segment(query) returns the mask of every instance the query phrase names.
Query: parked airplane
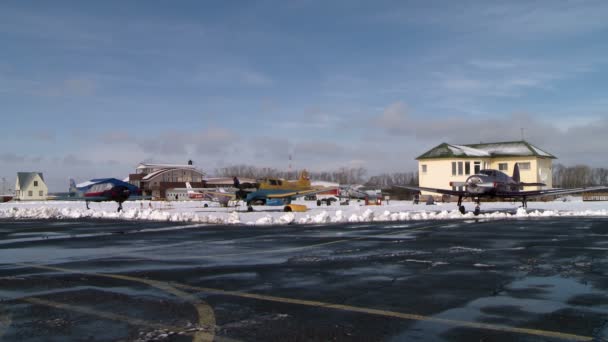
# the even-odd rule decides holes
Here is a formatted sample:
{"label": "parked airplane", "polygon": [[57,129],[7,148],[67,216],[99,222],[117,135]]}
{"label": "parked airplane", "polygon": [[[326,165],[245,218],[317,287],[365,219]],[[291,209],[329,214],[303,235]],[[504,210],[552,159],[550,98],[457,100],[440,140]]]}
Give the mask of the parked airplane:
{"label": "parked airplane", "polygon": [[480,201],[481,197],[494,198],[521,199],[523,208],[526,208],[528,198],[553,195],[559,195],[577,193],[599,190],[608,190],[606,186],[566,189],[558,189],[536,190],[524,191],[523,186],[547,186],[543,183],[526,183],[520,181],[520,172],[516,162],[512,178],[500,171],[490,169],[482,170],[477,174],[471,176],[464,182],[450,182],[450,186],[455,187],[461,187],[465,190],[451,190],[435,188],[407,186],[403,185],[395,185],[398,187],[418,191],[424,191],[456,196],[458,196],[458,200],[457,204],[459,211],[464,215],[465,209],[462,203],[463,198],[470,198],[475,201],[476,205],[474,213],[477,216],[480,212]]}
{"label": "parked airplane", "polygon": [[218,191],[207,190],[199,191],[194,190],[189,182],[186,182],[187,191],[189,199],[198,199],[217,202],[221,205],[219,206],[227,207],[230,201],[233,201],[237,199],[237,191],[227,191],[221,187]]}
{"label": "parked airplane", "polygon": [[252,211],[252,204],[274,205],[277,206],[285,205],[284,211],[306,211],[307,207],[303,205],[292,204],[291,201],[296,198],[326,192],[333,188],[322,187],[316,188],[312,187],[307,171],[302,171],[297,181],[289,181],[281,179],[264,179],[259,182],[259,188],[254,191],[246,193],[244,200],[248,207],[248,211]]}
{"label": "parked airplane", "polygon": [[70,178],[70,184],[68,196],[64,197],[54,197],[53,200],[81,200],[85,201],[87,210],[89,208],[89,202],[95,202],[114,201],[118,203],[118,213],[122,210],[122,203],[127,200],[145,199],[150,197],[142,197],[140,189],[133,185],[114,178],[103,178],[101,179],[93,179],[84,183],[76,184],[74,180]]}

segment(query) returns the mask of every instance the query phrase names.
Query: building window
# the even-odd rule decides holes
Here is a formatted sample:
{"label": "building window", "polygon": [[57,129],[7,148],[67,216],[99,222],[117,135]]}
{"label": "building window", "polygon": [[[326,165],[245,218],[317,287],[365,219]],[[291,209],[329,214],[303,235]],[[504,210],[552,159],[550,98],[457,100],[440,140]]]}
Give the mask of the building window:
{"label": "building window", "polygon": [[499,163],[498,166],[500,171],[508,171],[508,164],[506,163]]}
{"label": "building window", "polygon": [[452,162],[452,174],[454,177],[457,173],[457,164],[456,162]]}
{"label": "building window", "polygon": [[470,175],[470,170],[471,172],[470,166],[470,162],[465,162],[465,175]]}
{"label": "building window", "polygon": [[518,163],[519,169],[522,170],[530,170],[531,168],[531,163],[529,162],[526,162],[522,163]]}
{"label": "building window", "polygon": [[38,185],[38,181],[34,181],[34,187],[37,187]]}
{"label": "building window", "polygon": [[44,196],[44,192],[43,191],[39,191],[39,196],[42,197]]}
{"label": "building window", "polygon": [[463,162],[458,162],[458,175],[463,175]]}
{"label": "building window", "polygon": [[421,165],[422,174],[423,173],[427,173],[427,166],[428,165],[425,164]]}
{"label": "building window", "polygon": [[477,161],[475,162],[474,163],[474,172],[475,174],[479,174],[481,170],[481,162]]}
{"label": "building window", "polygon": [[31,190],[29,191],[28,192],[28,197],[33,197],[33,191]]}

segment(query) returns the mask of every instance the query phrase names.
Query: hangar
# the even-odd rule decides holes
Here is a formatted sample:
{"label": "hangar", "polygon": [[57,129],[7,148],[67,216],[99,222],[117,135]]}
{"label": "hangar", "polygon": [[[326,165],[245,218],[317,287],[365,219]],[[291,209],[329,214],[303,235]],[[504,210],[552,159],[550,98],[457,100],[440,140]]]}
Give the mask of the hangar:
{"label": "hangar", "polygon": [[[511,176],[516,162],[519,165],[521,181],[532,183],[545,183],[547,188],[552,188],[552,160],[557,157],[525,141],[487,143],[459,145],[443,143],[418,156],[419,186],[445,189],[462,190],[450,186],[450,182],[464,182],[468,176],[477,173],[483,169],[494,169],[499,170]],[[525,190],[539,189],[537,187],[530,187]]]}
{"label": "hangar", "polygon": [[207,186],[203,179],[204,173],[197,169],[190,160],[187,164],[170,164],[148,163],[141,163],[137,166],[136,173],[129,175],[128,182],[138,187],[142,190],[142,195],[147,196],[151,196],[157,199],[162,199],[166,198],[168,189],[177,188],[185,188],[188,181],[194,188],[203,188]]}

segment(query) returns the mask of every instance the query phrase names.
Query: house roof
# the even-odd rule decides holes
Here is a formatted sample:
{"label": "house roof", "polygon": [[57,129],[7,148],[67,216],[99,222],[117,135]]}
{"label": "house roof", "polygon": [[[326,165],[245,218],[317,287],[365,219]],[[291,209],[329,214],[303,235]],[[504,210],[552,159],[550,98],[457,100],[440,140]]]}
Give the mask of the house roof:
{"label": "house roof", "polygon": [[26,188],[30,185],[36,176],[37,175],[39,175],[43,182],[44,182],[43,174],[39,172],[18,172],[17,174],[17,178],[18,184],[20,189]]}
{"label": "house roof", "polygon": [[507,157],[521,157],[526,156],[556,159],[555,156],[525,141],[515,141],[511,142],[504,142],[480,144],[455,145],[453,144],[443,143],[435,147],[416,158],[417,160],[424,159],[455,158],[474,158]]}

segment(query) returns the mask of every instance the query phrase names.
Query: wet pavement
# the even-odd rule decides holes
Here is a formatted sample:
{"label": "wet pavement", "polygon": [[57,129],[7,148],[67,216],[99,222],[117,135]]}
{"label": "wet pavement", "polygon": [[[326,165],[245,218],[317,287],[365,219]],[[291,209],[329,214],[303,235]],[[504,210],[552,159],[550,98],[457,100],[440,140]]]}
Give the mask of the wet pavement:
{"label": "wet pavement", "polygon": [[166,223],[77,220],[53,221],[0,221],[0,340],[15,341],[440,341],[519,341],[608,340],[608,218],[564,218],[554,219],[490,220],[369,223],[299,226],[210,226]]}

